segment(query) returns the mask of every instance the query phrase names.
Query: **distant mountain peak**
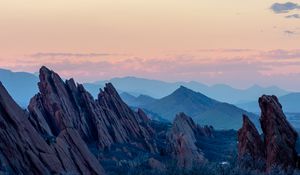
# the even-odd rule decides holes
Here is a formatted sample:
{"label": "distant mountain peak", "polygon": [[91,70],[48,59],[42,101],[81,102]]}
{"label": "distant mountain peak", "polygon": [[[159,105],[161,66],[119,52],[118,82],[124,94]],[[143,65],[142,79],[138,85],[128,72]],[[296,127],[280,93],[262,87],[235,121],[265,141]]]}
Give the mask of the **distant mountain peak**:
{"label": "distant mountain peak", "polygon": [[196,93],[196,92],[182,85],[180,85],[180,87],[175,90],[172,94],[183,93],[191,93],[192,94]]}
{"label": "distant mountain peak", "polygon": [[188,88],[182,85],[180,85],[180,86],[177,90],[191,91],[193,91]]}

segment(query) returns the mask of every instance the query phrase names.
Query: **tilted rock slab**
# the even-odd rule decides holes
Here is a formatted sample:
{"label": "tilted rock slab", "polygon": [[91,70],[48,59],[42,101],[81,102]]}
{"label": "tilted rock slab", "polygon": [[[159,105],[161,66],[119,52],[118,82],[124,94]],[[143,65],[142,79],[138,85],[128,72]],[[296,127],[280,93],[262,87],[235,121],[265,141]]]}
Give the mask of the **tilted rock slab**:
{"label": "tilted rock slab", "polygon": [[174,158],[177,160],[177,165],[182,168],[190,169],[191,168],[195,165],[203,163],[207,161],[205,158],[203,153],[201,149],[197,147],[196,143],[199,135],[204,135],[204,133],[202,133],[202,128],[195,124],[193,120],[188,116],[187,116],[183,113],[181,113],[177,115],[176,116],[171,129],[167,135],[168,148],[167,152]]}
{"label": "tilted rock slab", "polygon": [[[67,127],[60,132],[57,137],[47,141],[36,129],[29,120],[29,113],[19,107],[10,96],[2,84],[0,82],[0,151],[1,169],[3,173],[18,174],[61,174],[65,173],[78,174],[96,174],[103,175],[105,173],[102,167],[94,156],[89,150],[87,146],[75,129]],[[49,129],[44,122],[44,130],[49,132]]]}

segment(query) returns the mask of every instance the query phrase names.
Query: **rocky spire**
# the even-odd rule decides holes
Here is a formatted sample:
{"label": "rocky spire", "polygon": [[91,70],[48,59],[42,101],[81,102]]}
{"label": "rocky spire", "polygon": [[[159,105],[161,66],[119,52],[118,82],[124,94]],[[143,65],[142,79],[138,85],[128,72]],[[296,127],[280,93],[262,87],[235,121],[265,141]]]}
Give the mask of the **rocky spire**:
{"label": "rocky spire", "polygon": [[139,116],[139,114],[130,109],[128,105],[123,102],[123,101],[111,83],[107,83],[103,90],[100,91],[97,102],[104,110],[112,111],[113,115],[108,119],[116,121],[115,122],[118,126],[117,135],[116,139],[127,142],[131,142],[137,140],[141,140],[145,141],[145,145],[152,151],[157,151],[154,145],[151,143],[153,139],[152,139],[154,131],[148,123],[148,122]]}
{"label": "rocky spire", "polygon": [[[242,128],[238,131],[238,151],[239,159],[241,164],[240,165],[244,168],[248,168],[252,169],[259,168],[264,168],[265,158],[265,150],[263,142],[255,126],[246,115],[243,115],[243,124]],[[258,164],[260,163],[261,165]]]}
{"label": "rocky spire", "polygon": [[[77,131],[71,128],[65,128],[58,134],[56,138],[44,138],[35,128],[28,119],[29,118],[29,114],[18,106],[13,100],[0,82],[0,146],[1,170],[3,170],[9,174],[61,174],[65,173],[84,174],[98,174],[100,175],[105,174],[102,167],[91,153],[84,142],[79,135]],[[50,132],[45,122],[43,128],[45,132]]]}
{"label": "rocky spire", "polygon": [[143,149],[150,150],[152,153],[157,151],[155,143],[152,143],[153,130],[144,119],[139,116],[139,114],[131,110],[122,100],[112,84],[108,83],[99,94],[99,98],[95,101],[93,98],[80,83],[76,85],[73,79],[67,80],[63,82],[59,75],[43,66],[40,70],[40,80],[39,85],[40,93],[33,97],[28,108],[31,114],[31,121],[37,128],[41,134],[49,136],[57,136],[64,128],[75,128],[87,143],[96,142],[99,148],[105,149],[110,147],[113,143],[129,143],[138,145]]}
{"label": "rocky spire", "polygon": [[270,96],[264,95],[259,98],[259,105],[261,109],[261,115],[260,120],[261,126],[263,133],[263,141],[260,140],[260,137],[254,125],[248,118],[244,116],[244,120],[243,127],[239,131],[238,136],[239,144],[238,146],[239,158],[243,158],[248,155],[248,169],[253,163],[257,160],[265,160],[266,165],[265,168],[266,171],[270,171],[274,168],[278,167],[286,170],[295,168],[297,163],[297,153],[295,148],[298,135],[297,133],[287,120],[283,112],[282,107],[278,100],[276,96]]}
{"label": "rocky spire", "polygon": [[264,133],[264,138],[266,153],[266,157],[267,169],[269,170],[275,165],[283,168],[287,168],[289,167],[294,168],[296,164],[297,154],[295,148],[296,141],[298,136],[297,133],[287,120],[282,110],[282,107],[278,100],[276,96],[268,96],[264,95],[259,98],[259,105],[261,109],[261,116],[260,121],[263,133]]}
{"label": "rocky spire", "polygon": [[176,115],[173,125],[167,136],[168,148],[167,152],[174,158],[177,160],[177,163],[179,167],[188,169],[193,167],[194,164],[200,163],[204,163],[206,160],[203,153],[201,149],[196,146],[197,139],[200,133],[198,127],[190,117],[185,115],[184,113],[179,113],[181,114]]}
{"label": "rocky spire", "polygon": [[[51,135],[57,136],[63,129],[70,128],[76,128],[84,140],[89,141],[94,139],[93,131],[91,125],[92,122],[90,117],[86,117],[86,110],[79,105],[85,102],[81,101],[81,96],[87,92],[80,87],[76,87],[75,83],[73,79],[67,80],[66,83],[59,77],[59,75],[45,67],[40,68],[40,81],[38,84],[40,93],[33,97],[31,100],[28,108],[33,117],[37,124],[42,124],[41,132],[46,134]],[[44,121],[48,123],[50,130],[43,127],[45,126]],[[92,98],[87,100],[93,100]]]}

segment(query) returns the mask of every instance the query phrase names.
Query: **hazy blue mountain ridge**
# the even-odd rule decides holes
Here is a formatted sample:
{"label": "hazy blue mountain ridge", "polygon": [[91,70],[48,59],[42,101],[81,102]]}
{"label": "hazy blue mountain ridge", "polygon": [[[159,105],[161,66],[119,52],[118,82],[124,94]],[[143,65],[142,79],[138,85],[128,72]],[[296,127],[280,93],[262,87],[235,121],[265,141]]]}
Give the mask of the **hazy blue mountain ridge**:
{"label": "hazy blue mountain ridge", "polygon": [[139,106],[157,114],[167,120],[172,121],[177,113],[183,112],[190,116],[198,123],[202,125],[211,125],[217,129],[237,129],[241,127],[242,121],[242,115],[247,114],[257,125],[258,121],[258,117],[254,114],[241,109],[233,105],[215,100],[206,96],[201,93],[193,91],[183,86],[182,86],[171,94],[167,96],[142,106]]}
{"label": "hazy blue mountain ridge", "polygon": [[9,70],[4,69],[0,69],[0,80],[14,99],[18,102],[20,106],[25,107],[29,104],[29,102],[30,98],[34,96],[38,91],[38,87],[37,85],[38,81],[38,77],[33,74],[28,73],[24,72],[13,72]]}

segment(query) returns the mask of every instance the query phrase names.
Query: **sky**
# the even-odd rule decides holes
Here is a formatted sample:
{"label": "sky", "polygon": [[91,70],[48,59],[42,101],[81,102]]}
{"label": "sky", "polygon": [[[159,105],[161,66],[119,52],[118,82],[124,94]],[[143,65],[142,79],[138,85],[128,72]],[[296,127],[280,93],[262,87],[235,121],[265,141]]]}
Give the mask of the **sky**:
{"label": "sky", "polygon": [[116,77],[133,76],[170,81],[197,81],[208,84],[225,83],[240,88],[245,88],[255,84],[266,86],[275,85],[286,89],[300,91],[300,0],[283,1],[279,0],[148,0],[17,0],[2,1],[0,3],[0,67],[16,71],[37,72],[40,66],[45,65],[59,73],[64,77],[73,77],[80,82],[88,82]]}

